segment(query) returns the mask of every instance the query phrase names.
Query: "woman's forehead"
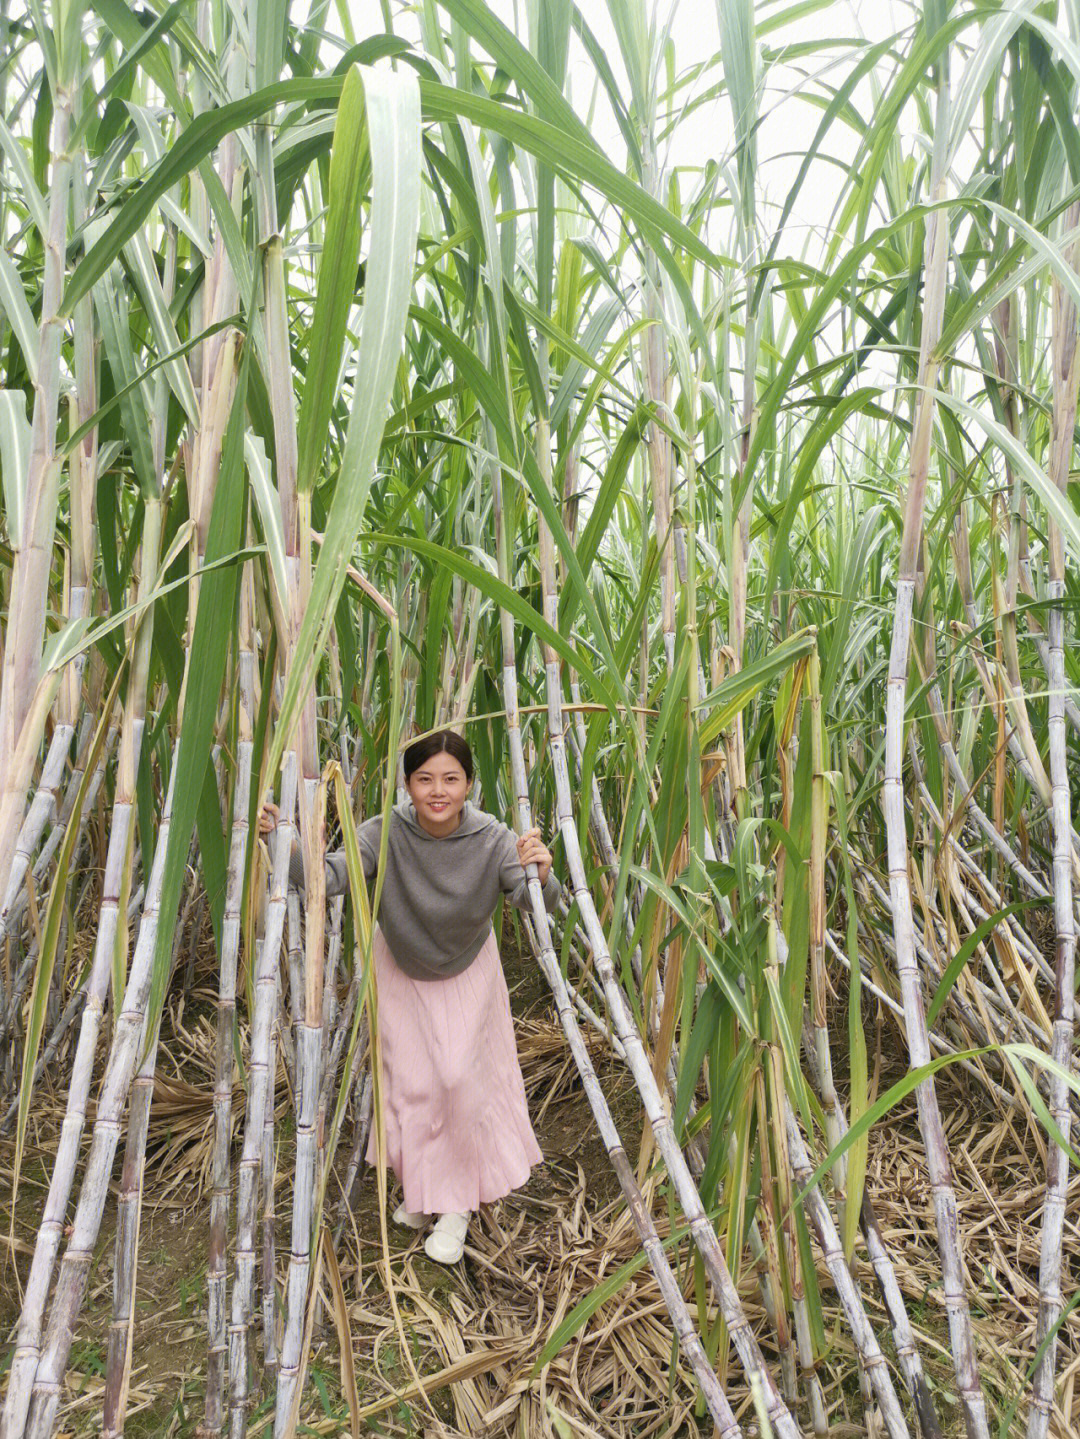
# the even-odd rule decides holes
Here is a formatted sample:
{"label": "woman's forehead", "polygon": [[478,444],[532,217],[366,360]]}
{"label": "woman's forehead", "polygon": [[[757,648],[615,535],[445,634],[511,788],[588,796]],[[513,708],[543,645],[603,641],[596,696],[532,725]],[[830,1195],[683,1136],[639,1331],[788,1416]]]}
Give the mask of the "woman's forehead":
{"label": "woman's forehead", "polygon": [[464,774],[464,770],[458,759],[446,752],[440,752],[426,760],[417,768],[416,773],[421,774],[438,770],[447,771],[456,771]]}

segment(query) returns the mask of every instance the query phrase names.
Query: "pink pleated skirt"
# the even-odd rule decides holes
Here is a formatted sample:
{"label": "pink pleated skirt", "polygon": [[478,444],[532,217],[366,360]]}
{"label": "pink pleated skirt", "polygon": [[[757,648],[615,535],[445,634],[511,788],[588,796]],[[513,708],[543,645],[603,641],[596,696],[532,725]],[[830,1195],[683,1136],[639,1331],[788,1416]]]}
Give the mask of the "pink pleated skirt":
{"label": "pink pleated skirt", "polygon": [[[527,1182],[531,1167],[543,1160],[529,1117],[512,1022],[508,992],[493,929],[473,962],[461,974],[440,980],[414,981],[395,962],[378,926],[373,939],[383,1077],[382,1099],[388,1163],[402,1184],[405,1207],[414,1212],[433,1213],[475,1211],[481,1203],[491,1203]],[[365,1155],[369,1164],[376,1163],[374,1125]]]}

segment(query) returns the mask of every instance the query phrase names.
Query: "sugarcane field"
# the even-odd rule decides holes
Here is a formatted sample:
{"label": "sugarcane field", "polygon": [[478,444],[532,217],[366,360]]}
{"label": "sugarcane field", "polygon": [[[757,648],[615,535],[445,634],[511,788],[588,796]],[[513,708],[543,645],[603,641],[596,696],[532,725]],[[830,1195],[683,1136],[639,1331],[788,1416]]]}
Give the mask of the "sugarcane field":
{"label": "sugarcane field", "polygon": [[0,1439],[241,1439],[378,1435],[417,1439],[1080,1439],[1080,1066],[1075,1038],[1080,845],[1080,0],[0,0]]}

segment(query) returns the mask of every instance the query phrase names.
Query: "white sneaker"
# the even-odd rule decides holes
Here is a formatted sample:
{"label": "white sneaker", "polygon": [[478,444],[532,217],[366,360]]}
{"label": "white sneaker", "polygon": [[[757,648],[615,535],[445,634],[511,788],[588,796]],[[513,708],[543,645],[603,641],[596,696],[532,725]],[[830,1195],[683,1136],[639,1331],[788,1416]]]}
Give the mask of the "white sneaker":
{"label": "white sneaker", "polygon": [[393,1223],[418,1230],[425,1228],[433,1216],[426,1213],[409,1211],[403,1202],[398,1207],[392,1216]]}
{"label": "white sneaker", "polygon": [[459,1261],[463,1255],[465,1239],[471,1215],[470,1210],[462,1213],[448,1212],[440,1215],[435,1226],[424,1242],[425,1253],[434,1261],[445,1264],[453,1264]]}

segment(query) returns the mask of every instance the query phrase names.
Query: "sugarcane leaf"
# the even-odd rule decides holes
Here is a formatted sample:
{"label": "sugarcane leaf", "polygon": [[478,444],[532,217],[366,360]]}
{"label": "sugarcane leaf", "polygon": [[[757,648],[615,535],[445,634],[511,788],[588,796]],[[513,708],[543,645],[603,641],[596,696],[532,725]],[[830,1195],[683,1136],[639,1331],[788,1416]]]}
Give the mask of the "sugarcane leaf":
{"label": "sugarcane leaf", "polygon": [[[1055,244],[1017,213],[988,199],[983,199],[982,205],[1020,236],[980,284],[958,305],[953,308],[944,326],[936,348],[936,356],[944,357],[952,353],[963,336],[970,333],[1007,298],[1033,281],[1048,266],[1076,299],[1080,294],[1080,286],[1065,253],[1068,242],[1076,236],[1062,235]],[[1075,190],[1062,199],[1037,223],[1046,228],[1066,210],[1076,194]],[[1029,258],[1023,258],[1026,248],[1034,252]]]}
{"label": "sugarcane leaf", "polygon": [[44,196],[35,182],[24,144],[12,132],[3,116],[0,116],[0,146],[18,181],[17,187],[11,187],[17,191],[20,202],[25,205],[40,236],[44,239],[47,231],[47,208]]}
{"label": "sugarcane leaf", "polygon": [[38,330],[27,302],[23,284],[13,260],[5,247],[0,246],[0,308],[6,316],[23,357],[27,373],[33,383],[37,381]]}
{"label": "sugarcane leaf", "polygon": [[[723,270],[733,262],[710,249],[696,234],[615,167],[591,145],[555,125],[518,113],[500,103],[428,80],[419,81],[423,111],[427,118],[445,120],[466,117],[530,151],[570,179],[590,183],[640,225],[655,254],[677,284],[684,285],[675,259],[660,237],[665,235],[713,270]],[[221,105],[192,121],[154,169],[122,205],[106,229],[88,250],[67,283],[60,314],[66,317],[111,264],[122,247],[151,214],[159,197],[200,164],[228,133],[255,122],[279,104],[336,101],[344,82],[336,76],[324,79],[294,79],[266,86],[241,100]],[[223,200],[218,181],[218,193],[211,196],[219,223],[224,223],[230,208]],[[230,258],[246,256],[243,248],[230,245]],[[246,291],[243,270],[238,270],[238,281]]]}
{"label": "sugarcane leaf", "polygon": [[199,424],[199,406],[188,366],[182,362],[180,341],[144,233],[139,233],[128,243],[123,253],[128,271],[149,318],[159,353],[169,357],[163,368],[170,387],[193,425]]}
{"label": "sugarcane leaf", "polygon": [[735,130],[737,164],[743,224],[749,234],[754,222],[756,177],[756,137],[758,125],[758,71],[754,25],[754,0],[717,0],[716,9],[720,34],[724,76],[729,94]]}
{"label": "sugarcane leaf", "polygon": [[925,1080],[952,1064],[978,1058],[989,1053],[1004,1052],[1019,1046],[988,1045],[983,1047],[963,1050],[940,1056],[922,1066],[911,1070],[892,1086],[849,1127],[837,1145],[832,1148],[814,1171],[795,1199],[795,1204],[801,1204],[803,1198],[835,1165],[838,1159],[848,1152],[859,1138],[866,1133],[886,1114]]}
{"label": "sugarcane leaf", "polygon": [[638,224],[661,263],[671,274],[678,271],[673,255],[660,237],[664,236],[712,270],[720,272],[730,267],[734,262],[708,247],[697,234],[664,206],[617,169],[591,143],[581,140],[577,125],[565,129],[539,118],[513,110],[492,100],[438,84],[429,80],[420,80],[424,114],[433,119],[469,118],[476,124],[492,130],[535,155],[568,180],[589,183]]}
{"label": "sugarcane leaf", "polygon": [[[148,32],[139,20],[133,8],[122,0],[93,0],[92,7],[110,31],[128,48],[126,53],[129,57],[137,50],[134,61],[159,87],[173,111],[179,117],[184,116],[186,109],[171,62],[165,33],[159,34],[147,43]],[[219,104],[229,98],[219,70],[198,40],[190,25],[179,12],[169,20],[168,37],[181,48]]]}
{"label": "sugarcane leaf", "polygon": [[555,650],[602,695],[614,711],[622,702],[608,685],[603,672],[595,669],[582,651],[571,644],[516,592],[485,568],[457,552],[419,536],[371,532],[364,535],[368,542],[411,550],[457,573],[483,594],[508,611],[522,624]]}
{"label": "sugarcane leaf", "polygon": [[608,297],[590,318],[588,326],[579,347],[582,354],[566,365],[550,407],[550,422],[553,429],[557,429],[567,415],[588,369],[596,371],[598,367],[595,359],[612,326],[623,310],[622,297]]}
{"label": "sugarcane leaf", "polygon": [[816,647],[816,632],[807,630],[782,642],[752,664],[728,676],[720,685],[701,700],[698,710],[711,711],[699,724],[701,744],[707,747],[757,693],[809,653]]}
{"label": "sugarcane leaf", "polygon": [[608,14],[617,39],[630,86],[632,105],[640,124],[650,126],[655,113],[657,98],[654,88],[650,83],[652,62],[649,21],[644,0],[608,0]]}
{"label": "sugarcane leaf", "polygon": [[[646,1252],[642,1250],[592,1288],[588,1294],[574,1306],[547,1338],[530,1371],[530,1378],[536,1378],[601,1307],[615,1297],[627,1283],[649,1261]],[[671,1250],[690,1234],[689,1226],[680,1226],[660,1241],[662,1250]]]}
{"label": "sugarcane leaf", "polygon": [[[160,76],[162,66],[168,69],[167,50],[163,47],[156,64],[149,59],[148,52],[174,28],[188,6],[188,0],[172,0],[152,24],[144,30],[142,37],[126,50],[120,62],[109,76],[97,94],[97,106],[101,111],[112,93],[123,86],[130,71],[143,62],[145,55],[148,71],[156,70]],[[94,8],[100,11],[100,5],[95,3]]]}
{"label": "sugarcane leaf", "polygon": [[[578,558],[583,573],[588,576],[601,542],[623,490],[627,471],[641,441],[647,418],[639,408],[624,428],[606,469],[594,502],[578,548]],[[560,597],[559,628],[561,633],[570,633],[577,608],[577,590],[569,589]]]}
{"label": "sugarcane leaf", "polygon": [[[598,78],[606,93],[626,147],[632,173],[641,176],[642,164],[638,127],[631,118],[620,87],[609,62],[605,49],[585,20],[578,5],[574,4],[572,8],[572,25],[579,36]],[[644,109],[638,107],[638,115],[644,115]]]}
{"label": "sugarcane leaf", "polygon": [[499,385],[472,351],[447,325],[420,307],[413,306],[412,315],[434,334],[450,353],[494,426],[500,441],[521,465],[518,471],[547,524],[564,563],[577,600],[590,622],[595,640],[607,667],[603,676],[597,671],[595,681],[606,699],[613,691],[618,697],[618,707],[612,711],[618,717],[630,706],[608,634],[588,586],[575,548],[568,536],[553,495],[541,472],[531,447],[521,447],[515,420],[505,402]]}
{"label": "sugarcane leaf", "polygon": [[[213,335],[226,328],[238,328],[242,318],[239,314],[235,314],[209,326],[174,349],[148,362],[140,372],[117,390],[58,446],[58,454],[63,459],[72,454],[85,437],[95,431],[101,423],[130,391],[143,385],[159,369],[181,359]],[[108,469],[103,459],[98,470]],[[115,442],[115,450],[119,451],[119,442]]]}
{"label": "sugarcane leaf", "polygon": [[261,88],[277,77],[281,72],[286,30],[287,0],[260,0],[255,9],[255,21],[253,41],[256,87]]}
{"label": "sugarcane leaf", "polygon": [[[192,577],[186,574],[171,581],[158,584],[139,600],[104,617],[85,616],[69,622],[61,629],[48,636],[42,656],[42,674],[64,669],[70,662],[143,613],[159,600],[188,586]],[[250,547],[204,562],[195,573],[201,578],[226,568],[235,570],[245,561],[263,553],[262,547]],[[168,566],[162,565],[162,574]]]}
{"label": "sugarcane leaf", "polygon": [[117,266],[102,277],[93,292],[94,309],[99,324],[103,347],[119,397],[120,410],[135,472],[144,496],[154,496],[158,491],[160,477],[156,472],[151,444],[150,412],[142,386],[134,383],[139,374],[131,342],[132,334],[126,288]]}
{"label": "sugarcane leaf", "polygon": [[999,910],[980,923],[964,942],[946,967],[927,1011],[926,1022],[928,1028],[932,1028],[959,976],[977,949],[1003,921],[1012,915],[1037,906],[1045,906],[1048,901],[1036,899],[1015,903]]}
{"label": "sugarcane leaf", "polygon": [[721,994],[718,984],[709,984],[705,989],[692,1024],[689,1042],[683,1043],[679,1058],[679,1070],[673,1119],[674,1127],[681,1140],[683,1128],[701,1073],[702,1066],[718,1025]]}
{"label": "sugarcane leaf", "polygon": [[979,426],[991,442],[1001,450],[1020,473],[1045,507],[1051,519],[1058,525],[1074,559],[1080,559],[1080,517],[1021,441],[1004,426],[973,404],[945,390],[939,390],[937,394],[938,403]]}
{"label": "sugarcane leaf", "polygon": [[810,434],[800,448],[799,459],[784,508],[772,542],[769,568],[765,583],[765,608],[769,608],[781,564],[787,553],[790,534],[808,485],[812,482],[819,457],[825,448],[853,414],[876,401],[883,392],[877,388],[857,390],[844,396],[831,406],[822,421],[814,425]]}
{"label": "sugarcane leaf", "polygon": [[279,596],[287,593],[288,574],[280,500],[272,479],[270,466],[262,439],[249,431],[245,438],[245,456],[252,488],[262,528],[271,575]]}
{"label": "sugarcane leaf", "polygon": [[[1080,1156],[1070,1144],[1048,1107],[1029,1072],[1021,1061],[1020,1051],[1024,1046],[1010,1045],[1003,1046],[1003,1050],[1019,1084],[1026,1096],[1033,1112],[1051,1139],[1068,1157],[1073,1168],[1080,1168]],[[1028,1056],[1032,1062],[1060,1074],[1065,1074],[1047,1056],[1028,1046]]]}
{"label": "sugarcane leaf", "polygon": [[559,1439],[575,1439],[574,1432],[564,1415],[557,1408],[549,1396],[546,1400],[546,1406],[549,1419]]}
{"label": "sugarcane leaf", "polygon": [[345,579],[345,563],[361,528],[400,353],[411,291],[419,209],[420,109],[416,83],[409,74],[362,70],[372,162],[372,204],[362,327],[357,356],[357,372],[364,380],[355,389],[342,458],[319,558],[313,575],[309,600],[295,644],[296,660],[286,677],[277,726],[271,742],[270,770],[275,773],[333,625],[336,603]]}
{"label": "sugarcane leaf", "polygon": [[349,313],[355,299],[362,227],[361,202],[370,165],[368,134],[364,116],[364,89],[361,71],[354,64],[345,77],[338,108],[331,151],[326,227],[318,274],[308,350],[308,359],[298,420],[297,489],[301,492],[311,490],[318,476],[334,401]]}
{"label": "sugarcane leaf", "polygon": [[349,1320],[349,1306],[329,1229],[323,1228],[321,1237],[323,1261],[326,1267],[333,1299],[333,1311],[338,1340],[341,1387],[348,1404],[352,1439],[360,1439],[361,1427],[359,1399],[356,1378],[354,1354],[354,1340]]}
{"label": "sugarcane leaf", "polygon": [[245,509],[244,433],[246,426],[246,393],[252,346],[243,346],[236,388],[222,446],[219,474],[207,533],[205,557],[212,569],[200,580],[198,609],[185,667],[183,721],[179,733],[173,789],[173,807],[162,874],[159,922],[156,935],[147,1010],[146,1043],[151,1043],[163,1003],[172,955],[172,933],[187,865],[187,858],[211,753],[230,640],[238,583],[238,567],[226,561],[237,553],[242,538]]}
{"label": "sugarcane leaf", "polygon": [[0,390],[0,477],[3,487],[7,532],[13,549],[18,550],[21,546],[25,512],[26,490],[29,471],[31,440],[31,427],[26,415],[26,396],[21,390]]}
{"label": "sugarcane leaf", "polygon": [[[226,841],[218,792],[217,776],[212,764],[207,766],[197,816],[199,851],[207,903],[209,907],[217,953],[221,951],[223,921],[228,861]],[[193,936],[192,943],[197,943],[197,936]]]}

